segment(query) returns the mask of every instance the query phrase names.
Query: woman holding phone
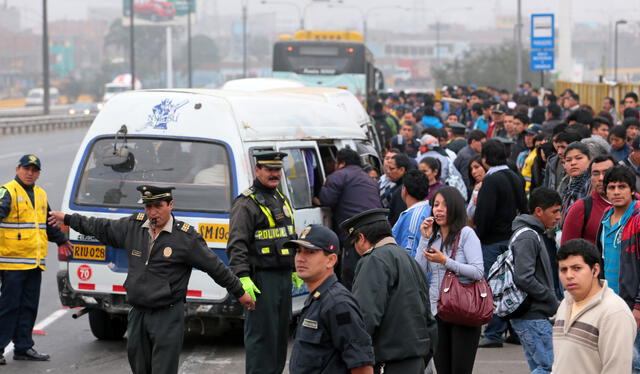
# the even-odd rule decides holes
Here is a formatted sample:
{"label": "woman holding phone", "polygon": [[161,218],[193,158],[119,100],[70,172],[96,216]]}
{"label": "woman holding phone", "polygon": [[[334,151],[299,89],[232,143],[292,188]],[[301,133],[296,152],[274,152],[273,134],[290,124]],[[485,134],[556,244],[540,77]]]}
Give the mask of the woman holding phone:
{"label": "woman holding phone", "polygon": [[[464,199],[457,189],[445,185],[437,191],[432,201],[432,217],[426,218],[421,226],[421,238],[416,255],[416,259],[424,269],[430,273],[430,300],[432,314],[436,316],[438,328],[438,344],[434,357],[435,364],[438,374],[472,374],[479,339],[482,327],[472,327],[454,324],[442,321],[437,315],[437,307],[440,296],[442,282],[446,271],[450,270],[456,274],[461,283],[469,283],[483,278],[484,266],[480,241],[473,229],[467,226],[467,218]],[[453,251],[456,246],[455,259],[450,257]]]}

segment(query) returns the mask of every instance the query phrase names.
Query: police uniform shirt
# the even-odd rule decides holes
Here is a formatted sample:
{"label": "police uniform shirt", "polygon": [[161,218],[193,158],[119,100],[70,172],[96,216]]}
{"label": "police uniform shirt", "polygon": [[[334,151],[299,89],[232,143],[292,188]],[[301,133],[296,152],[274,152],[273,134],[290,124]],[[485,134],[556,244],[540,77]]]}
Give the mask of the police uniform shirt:
{"label": "police uniform shirt", "polygon": [[148,219],[143,223],[141,227],[147,229],[149,236],[148,253],[150,254],[154,245],[156,240],[161,232],[164,231],[170,234],[172,233],[173,221],[174,221],[172,216],[170,216],[163,228],[162,228],[154,238],[153,232],[151,228],[150,222]]}
{"label": "police uniform shirt", "polygon": [[343,285],[339,283],[335,275],[331,275],[314,291],[310,294],[305,303],[296,332],[291,355],[289,370],[291,374],[316,373],[348,373],[350,369],[374,364],[374,356],[371,338],[366,331],[361,313],[355,300],[351,294]]}

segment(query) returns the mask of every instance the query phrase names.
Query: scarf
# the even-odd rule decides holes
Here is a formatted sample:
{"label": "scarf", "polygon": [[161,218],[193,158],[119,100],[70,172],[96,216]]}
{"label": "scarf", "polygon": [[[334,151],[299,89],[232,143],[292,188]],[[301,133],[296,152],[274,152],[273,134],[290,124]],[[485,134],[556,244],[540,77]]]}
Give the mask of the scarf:
{"label": "scarf", "polygon": [[565,188],[563,192],[562,199],[562,216],[565,218],[569,208],[573,203],[582,198],[588,196],[590,187],[590,175],[587,169],[583,174],[574,177],[569,179],[569,182]]}

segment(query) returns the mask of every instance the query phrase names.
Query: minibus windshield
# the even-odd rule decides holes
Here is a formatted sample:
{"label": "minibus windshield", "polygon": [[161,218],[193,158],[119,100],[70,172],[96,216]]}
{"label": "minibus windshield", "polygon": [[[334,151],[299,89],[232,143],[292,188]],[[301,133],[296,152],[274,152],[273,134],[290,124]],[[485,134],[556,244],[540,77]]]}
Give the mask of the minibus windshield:
{"label": "minibus windshield", "polygon": [[74,203],[78,205],[104,207],[142,209],[140,194],[135,188],[145,183],[160,186],[174,186],[174,210],[224,213],[229,211],[232,198],[232,183],[228,153],[225,147],[220,143],[164,138],[144,138],[126,137],[126,147],[130,156],[127,165],[115,165],[105,161],[114,151],[114,137],[99,139],[93,143],[89,152],[85,155],[75,190]]}

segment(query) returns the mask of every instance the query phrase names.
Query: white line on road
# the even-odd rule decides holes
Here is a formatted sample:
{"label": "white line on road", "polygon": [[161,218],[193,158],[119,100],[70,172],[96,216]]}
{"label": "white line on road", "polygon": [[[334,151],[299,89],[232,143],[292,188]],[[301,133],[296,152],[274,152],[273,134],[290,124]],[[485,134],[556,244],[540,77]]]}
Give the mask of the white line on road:
{"label": "white line on road", "polygon": [[[63,316],[67,313],[69,309],[61,309],[54,312],[48,316],[43,320],[36,324],[33,329],[36,330],[43,330],[50,325]],[[14,347],[13,343],[9,343],[9,345],[5,348],[4,352],[5,358],[13,351]]]}
{"label": "white line on road", "polygon": [[23,155],[25,153],[23,152],[13,152],[11,153],[0,155],[0,159],[8,158],[12,158]]}

